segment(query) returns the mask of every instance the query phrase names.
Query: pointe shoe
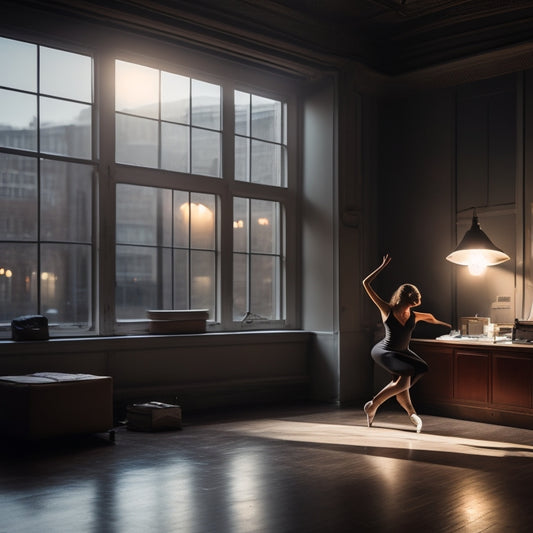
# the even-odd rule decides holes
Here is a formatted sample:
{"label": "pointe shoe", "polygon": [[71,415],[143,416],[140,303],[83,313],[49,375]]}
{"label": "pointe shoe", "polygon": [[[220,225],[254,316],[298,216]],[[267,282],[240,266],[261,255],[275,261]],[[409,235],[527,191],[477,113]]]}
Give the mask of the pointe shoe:
{"label": "pointe shoe", "polygon": [[414,426],[416,426],[416,432],[419,433],[421,432],[422,426],[422,422],[421,418],[417,415],[416,414],[412,414],[411,416],[410,414],[410,419]]}
{"label": "pointe shoe", "polygon": [[371,427],[374,419],[375,413],[371,415],[369,413],[370,408],[372,407],[373,403],[372,401],[369,401],[365,404],[363,409],[366,415],[367,419],[367,427]]}

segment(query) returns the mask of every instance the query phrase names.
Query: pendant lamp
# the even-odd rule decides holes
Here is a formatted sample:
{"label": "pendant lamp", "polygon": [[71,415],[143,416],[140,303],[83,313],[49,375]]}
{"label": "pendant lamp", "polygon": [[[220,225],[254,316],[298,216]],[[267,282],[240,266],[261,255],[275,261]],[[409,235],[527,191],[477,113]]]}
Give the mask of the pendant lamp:
{"label": "pendant lamp", "polygon": [[445,258],[455,264],[468,266],[470,273],[474,275],[479,275],[483,273],[486,267],[496,265],[504,262],[510,260],[509,256],[493,244],[486,234],[482,231],[478,221],[476,210],[474,209],[471,228],[465,234],[462,240],[454,251]]}

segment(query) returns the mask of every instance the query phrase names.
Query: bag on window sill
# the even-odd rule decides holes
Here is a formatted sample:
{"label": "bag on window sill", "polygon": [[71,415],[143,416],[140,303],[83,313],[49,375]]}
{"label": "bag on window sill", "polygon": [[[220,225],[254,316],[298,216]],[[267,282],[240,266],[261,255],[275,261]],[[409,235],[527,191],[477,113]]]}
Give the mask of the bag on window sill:
{"label": "bag on window sill", "polygon": [[20,316],[12,320],[11,324],[12,334],[12,339],[16,341],[48,340],[49,336],[48,321],[47,317],[40,315],[29,315],[25,316]]}

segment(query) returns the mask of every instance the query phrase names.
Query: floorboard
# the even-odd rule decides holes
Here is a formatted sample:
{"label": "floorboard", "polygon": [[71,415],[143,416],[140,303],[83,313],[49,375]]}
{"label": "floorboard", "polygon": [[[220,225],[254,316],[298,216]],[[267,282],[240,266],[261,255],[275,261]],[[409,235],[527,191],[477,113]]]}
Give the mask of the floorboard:
{"label": "floorboard", "polygon": [[423,415],[424,427],[418,435],[406,415],[395,411],[380,411],[370,429],[361,410],[324,406],[293,406],[202,414],[185,419],[182,431],[139,433],[118,427],[114,446],[102,436],[13,447],[4,442],[0,462],[0,532],[102,532],[271,533],[354,532],[519,533],[529,531],[533,520],[533,431]]}

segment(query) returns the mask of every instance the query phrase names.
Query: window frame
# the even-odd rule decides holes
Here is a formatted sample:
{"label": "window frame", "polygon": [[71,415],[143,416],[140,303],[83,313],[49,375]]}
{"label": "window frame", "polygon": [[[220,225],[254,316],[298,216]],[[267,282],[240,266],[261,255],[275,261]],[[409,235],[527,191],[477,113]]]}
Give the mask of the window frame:
{"label": "window frame", "polygon": [[[217,316],[220,320],[208,322],[208,331],[219,332],[288,329],[298,329],[297,295],[300,291],[295,270],[300,263],[300,253],[298,233],[300,227],[299,178],[298,150],[299,146],[299,111],[296,84],[285,79],[277,88],[279,80],[265,72],[261,77],[255,72],[250,72],[250,81],[237,79],[233,72],[242,68],[232,63],[225,64],[214,57],[202,58],[202,62],[192,53],[192,61],[169,61],[163,56],[156,58],[123,53],[119,55],[108,52],[105,68],[108,73],[113,71],[115,59],[131,62],[220,85],[222,90],[222,172],[219,178],[158,169],[139,167],[116,163],[112,149],[104,162],[105,152],[101,162],[102,167],[108,169],[109,185],[106,200],[115,204],[115,187],[117,183],[154,186],[216,195],[221,205],[219,229],[220,246],[217,271],[221,274],[218,283],[218,301]],[[246,322],[233,320],[232,304],[233,300],[232,276],[233,266],[233,200],[235,196],[279,202],[283,213],[282,239],[280,243],[283,267],[281,303],[285,317],[281,320],[256,321]],[[233,96],[235,90],[247,92],[268,98],[281,100],[286,104],[287,140],[287,185],[283,187],[234,180],[234,103]],[[146,330],[145,320],[117,322],[114,315],[114,299],[110,298],[110,292],[105,290],[102,296],[108,302],[99,308],[109,311],[102,318],[102,330],[109,329],[118,334],[139,334]],[[114,123],[108,115],[101,118],[108,123],[101,130],[107,133],[101,143],[102,151],[107,147],[114,146]],[[104,105],[114,113],[114,93],[102,96],[108,101]],[[109,265],[108,273],[112,268],[114,277],[114,265]],[[148,174],[154,178],[146,180]],[[292,250],[288,257],[287,250]]]}
{"label": "window frame", "polygon": [[[50,321],[50,336],[87,336],[96,334],[98,330],[98,315],[94,296],[98,283],[96,275],[97,257],[97,247],[96,218],[94,214],[97,210],[95,202],[95,192],[97,188],[98,150],[97,101],[95,91],[95,60],[92,50],[78,44],[67,44],[30,36],[13,35],[11,32],[1,31],[0,36],[5,38],[36,46],[36,86],[34,90],[5,87],[19,93],[35,95],[37,106],[37,115],[36,144],[35,149],[15,147],[0,147],[1,154],[32,158],[36,161],[37,199],[37,235],[34,240],[16,241],[35,245],[37,254],[38,294],[36,303],[39,308],[42,304],[42,290],[41,247],[52,244],[74,244],[88,247],[90,260],[89,292],[91,298],[87,305],[87,327],[81,327],[74,322],[54,324],[53,317]],[[86,166],[90,175],[91,236],[86,242],[65,241],[43,238],[40,232],[42,214],[39,195],[44,172],[43,167],[44,162],[53,162]],[[80,104],[90,106],[91,112],[90,155],[84,156],[57,153],[42,149],[41,132],[41,101],[44,99]],[[88,101],[44,92],[41,87],[41,48],[47,48],[61,52],[78,54],[88,57],[91,62],[90,74],[91,78],[90,97]],[[10,324],[0,324],[0,340],[11,334]]]}

